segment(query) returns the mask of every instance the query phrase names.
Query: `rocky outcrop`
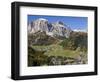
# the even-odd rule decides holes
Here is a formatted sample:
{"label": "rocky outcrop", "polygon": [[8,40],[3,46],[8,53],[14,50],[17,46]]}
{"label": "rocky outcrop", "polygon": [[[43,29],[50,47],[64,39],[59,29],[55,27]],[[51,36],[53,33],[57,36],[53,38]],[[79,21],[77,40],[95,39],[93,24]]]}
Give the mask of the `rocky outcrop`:
{"label": "rocky outcrop", "polygon": [[28,34],[28,44],[31,45],[48,45],[56,43],[56,42],[59,40],[55,38],[47,35],[45,31],[41,32],[39,31],[33,34]]}

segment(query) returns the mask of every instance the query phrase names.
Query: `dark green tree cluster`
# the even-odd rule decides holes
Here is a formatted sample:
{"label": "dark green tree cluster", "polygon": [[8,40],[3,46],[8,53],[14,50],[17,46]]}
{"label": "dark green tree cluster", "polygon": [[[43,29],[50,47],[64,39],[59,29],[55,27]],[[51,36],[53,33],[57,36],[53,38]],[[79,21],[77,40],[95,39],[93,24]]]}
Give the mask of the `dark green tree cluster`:
{"label": "dark green tree cluster", "polygon": [[44,54],[45,51],[37,51],[32,48],[33,47],[28,47],[28,66],[38,66],[45,65],[47,62],[47,56],[45,55]]}
{"label": "dark green tree cluster", "polygon": [[78,48],[80,48],[80,50],[87,51],[87,42],[88,44],[87,39],[87,33],[81,32],[72,32],[69,38],[64,39],[60,44],[61,45],[62,45],[64,49],[68,49],[75,50]]}

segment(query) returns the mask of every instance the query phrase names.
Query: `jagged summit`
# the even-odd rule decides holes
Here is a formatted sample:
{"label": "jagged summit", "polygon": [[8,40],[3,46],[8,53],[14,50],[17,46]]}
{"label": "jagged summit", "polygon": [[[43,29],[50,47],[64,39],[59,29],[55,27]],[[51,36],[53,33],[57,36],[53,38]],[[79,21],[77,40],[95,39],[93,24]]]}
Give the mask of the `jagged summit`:
{"label": "jagged summit", "polygon": [[41,18],[40,18],[36,20],[31,22],[31,23],[28,24],[28,33],[34,33],[40,31],[42,32],[45,31],[47,35],[54,36],[56,36],[67,37],[65,38],[69,37],[71,30],[68,26],[67,28],[67,24],[66,26],[62,21],[58,21],[54,23],[49,23],[47,19]]}
{"label": "jagged summit", "polygon": [[56,23],[62,25],[63,25],[65,24],[61,21],[57,21]]}

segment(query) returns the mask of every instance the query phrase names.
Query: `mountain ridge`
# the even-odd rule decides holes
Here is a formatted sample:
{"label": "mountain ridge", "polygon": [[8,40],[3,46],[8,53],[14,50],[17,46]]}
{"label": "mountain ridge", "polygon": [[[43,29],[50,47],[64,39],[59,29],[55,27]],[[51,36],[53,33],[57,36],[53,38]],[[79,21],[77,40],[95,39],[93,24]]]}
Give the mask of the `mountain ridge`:
{"label": "mountain ridge", "polygon": [[41,32],[45,31],[47,35],[52,36],[59,36],[68,38],[69,37],[72,30],[71,29],[71,28],[66,25],[61,21],[53,22],[54,23],[48,22],[48,20],[43,18],[39,18],[33,21],[28,24],[28,33],[30,34],[40,31]]}

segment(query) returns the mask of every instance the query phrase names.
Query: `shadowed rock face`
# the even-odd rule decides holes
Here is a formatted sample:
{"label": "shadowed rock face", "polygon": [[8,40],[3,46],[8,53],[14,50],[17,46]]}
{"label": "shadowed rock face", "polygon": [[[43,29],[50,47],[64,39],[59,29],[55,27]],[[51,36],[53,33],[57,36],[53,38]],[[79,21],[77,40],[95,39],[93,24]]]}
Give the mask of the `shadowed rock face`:
{"label": "shadowed rock face", "polygon": [[34,33],[40,31],[42,32],[45,31],[47,35],[54,36],[60,36],[68,38],[70,34],[71,30],[70,28],[66,26],[63,22],[59,21],[58,21],[55,23],[49,23],[48,20],[41,18],[40,18],[36,20],[31,22],[31,23],[28,24],[28,33]]}

